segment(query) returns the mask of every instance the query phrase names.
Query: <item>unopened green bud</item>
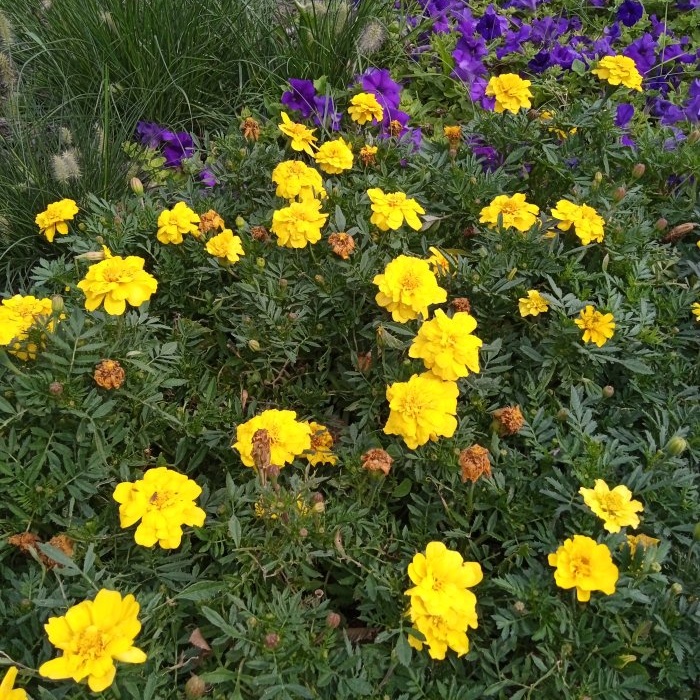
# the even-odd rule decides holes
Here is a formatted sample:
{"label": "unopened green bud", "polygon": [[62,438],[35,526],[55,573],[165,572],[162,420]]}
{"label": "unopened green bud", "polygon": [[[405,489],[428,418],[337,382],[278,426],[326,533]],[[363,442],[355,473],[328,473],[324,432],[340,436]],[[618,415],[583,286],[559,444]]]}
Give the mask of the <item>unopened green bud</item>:
{"label": "unopened green bud", "polygon": [[607,385],[602,389],[602,395],[606,398],[610,398],[614,395],[615,391],[613,386]]}
{"label": "unopened green bud", "polygon": [[683,588],[681,584],[679,583],[673,583],[671,587],[671,592],[675,595],[679,595],[683,592]]}
{"label": "unopened green bud", "polygon": [[667,445],[667,450],[670,455],[675,456],[679,456],[686,450],[688,445],[686,440],[682,437],[677,435],[670,439]]}
{"label": "unopened green bud", "polygon": [[655,226],[658,231],[662,231],[666,229],[668,225],[668,221],[664,218],[662,217],[657,220]]}
{"label": "unopened green bud", "polygon": [[613,200],[616,202],[620,202],[626,196],[627,192],[625,187],[621,186],[614,191],[613,196]]}
{"label": "unopened green bud", "polygon": [[185,694],[187,698],[199,698],[205,696],[207,689],[206,684],[200,676],[192,675],[185,685]]}
{"label": "unopened green bud", "polygon": [[239,216],[236,217],[235,222],[236,227],[240,229],[243,228],[246,224],[245,219],[239,215]]}
{"label": "unopened green bud", "polygon": [[256,260],[256,265],[260,268],[264,268],[266,264],[265,258],[259,257]]}
{"label": "unopened green bud", "polygon": [[56,293],[51,299],[52,311],[57,314],[61,313],[65,307],[64,300],[62,296]]}
{"label": "unopened green bud", "polygon": [[643,163],[636,163],[632,169],[632,178],[638,179],[642,177],[645,173],[646,167]]}
{"label": "unopened green bud", "polygon": [[261,348],[261,346],[258,340],[254,339],[250,339],[248,342],[248,347],[252,350],[256,352],[258,352]]}
{"label": "unopened green bud", "polygon": [[130,187],[133,193],[137,195],[143,195],[144,191],[144,186],[141,180],[137,177],[133,177],[130,181]]}

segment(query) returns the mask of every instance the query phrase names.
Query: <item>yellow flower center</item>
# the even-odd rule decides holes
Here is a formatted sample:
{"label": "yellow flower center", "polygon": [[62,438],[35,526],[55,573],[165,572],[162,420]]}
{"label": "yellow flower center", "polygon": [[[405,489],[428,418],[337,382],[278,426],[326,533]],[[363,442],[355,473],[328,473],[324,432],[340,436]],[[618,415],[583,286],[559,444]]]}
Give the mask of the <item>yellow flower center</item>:
{"label": "yellow flower center", "polygon": [[107,644],[103,631],[94,625],[90,625],[81,632],[80,632],[75,645],[75,654],[80,656],[87,660],[91,661],[101,657],[104,655]]}
{"label": "yellow flower center", "polygon": [[149,504],[156,509],[163,509],[170,505],[174,501],[176,500],[176,494],[167,490],[165,491],[157,491],[153,493],[149,500]]}
{"label": "yellow flower center", "polygon": [[421,281],[417,274],[413,271],[410,270],[405,272],[400,281],[401,286],[404,290],[408,291],[412,291],[416,289],[421,285]]}
{"label": "yellow flower center", "polygon": [[417,393],[412,393],[408,392],[403,398],[401,403],[400,412],[414,419],[420,417],[424,410],[424,407],[421,395]]}
{"label": "yellow flower center", "polygon": [[612,491],[604,495],[598,497],[601,510],[609,516],[616,516],[624,507],[624,502],[620,494]]}
{"label": "yellow flower center", "polygon": [[386,195],[386,205],[391,208],[400,208],[403,201],[403,198],[397,193],[396,193]]}
{"label": "yellow flower center", "polygon": [[501,205],[500,209],[503,214],[507,214],[511,215],[517,213],[519,209],[519,205],[513,201],[508,201]]}
{"label": "yellow flower center", "polygon": [[571,569],[574,576],[580,576],[585,577],[590,576],[591,568],[591,564],[590,559],[586,556],[579,556],[571,560]]}

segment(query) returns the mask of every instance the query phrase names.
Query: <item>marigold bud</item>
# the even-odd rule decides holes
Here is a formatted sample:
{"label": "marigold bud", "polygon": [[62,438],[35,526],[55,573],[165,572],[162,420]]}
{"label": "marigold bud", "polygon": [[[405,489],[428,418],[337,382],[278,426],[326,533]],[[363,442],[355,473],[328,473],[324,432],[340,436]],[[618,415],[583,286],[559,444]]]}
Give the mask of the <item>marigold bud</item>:
{"label": "marigold bud", "polygon": [[355,249],[355,241],[352,235],[342,232],[330,234],[328,242],[333,252],[344,260],[348,260],[349,257]]}
{"label": "marigold bud", "polygon": [[471,311],[471,304],[469,299],[464,297],[459,297],[452,300],[451,303],[456,312],[464,312],[469,314]]}
{"label": "marigold bud", "polygon": [[463,483],[468,480],[474,483],[483,476],[491,476],[491,468],[488,449],[474,443],[471,447],[461,450],[459,457],[459,463],[461,470],[461,478]]}
{"label": "marigold bud", "polygon": [[364,453],[361,458],[363,468],[372,472],[382,472],[385,476],[388,475],[394,460],[385,450],[378,448],[373,448]]}
{"label": "marigold bud", "polygon": [[308,537],[309,532],[307,528],[303,527],[299,530],[299,535],[301,538],[305,538]]}
{"label": "marigold bud", "polygon": [[662,231],[666,229],[668,225],[668,221],[664,218],[662,217],[657,220],[655,226],[658,231]]}
{"label": "marigold bud", "polygon": [[115,389],[119,389],[125,381],[126,373],[118,361],[108,359],[102,361],[97,365],[93,376],[95,381],[100,387],[108,390]]}
{"label": "marigold bud", "polygon": [[688,135],[687,143],[691,145],[699,141],[700,139],[700,130],[698,129],[694,129],[694,130],[690,132],[689,137]]}
{"label": "marigold bud", "polygon": [[265,638],[265,646],[269,649],[274,649],[279,645],[280,639],[279,635],[275,633],[268,633]]}
{"label": "marigold bud", "polygon": [[63,393],[64,387],[62,383],[57,381],[53,381],[55,382],[51,382],[48,389],[50,394],[54,396],[58,396]]}
{"label": "marigold bud", "polygon": [[683,591],[683,586],[679,583],[675,582],[677,583],[672,584],[671,588],[671,592],[675,595],[680,595]]}
{"label": "marigold bud", "polygon": [[340,625],[341,621],[341,616],[337,613],[331,612],[327,614],[326,622],[327,626],[333,629],[335,629]]}
{"label": "marigold bud", "polygon": [[513,605],[514,610],[518,613],[522,614],[526,612],[526,607],[523,601],[516,601]]}
{"label": "marigold bud", "polygon": [[260,351],[261,347],[261,346],[258,340],[254,339],[250,339],[247,344],[250,349],[256,352]]}
{"label": "marigold bud", "polygon": [[615,391],[613,386],[607,385],[602,389],[602,395],[606,398],[610,398],[614,395]]}
{"label": "marigold bud", "polygon": [[667,450],[670,455],[675,456],[680,456],[687,448],[688,444],[686,440],[681,436],[676,435],[670,439],[667,445]]}
{"label": "marigold bud", "polygon": [[632,177],[636,179],[640,178],[644,175],[646,168],[645,164],[641,163],[636,163],[632,169]]}
{"label": "marigold bud", "polygon": [[143,195],[144,191],[144,186],[142,182],[139,178],[133,177],[130,181],[130,187],[133,193],[137,195]]}
{"label": "marigold bud", "polygon": [[596,185],[598,185],[602,182],[603,178],[603,176],[602,172],[598,171],[597,171],[594,176],[593,180]]}
{"label": "marigold bud", "polygon": [[281,278],[278,283],[280,288],[282,289],[286,289],[287,288],[289,283],[287,279],[285,278]]}
{"label": "marigold bud", "polygon": [[616,189],[613,194],[613,200],[616,202],[620,202],[626,196],[627,192],[625,187],[619,186],[621,187],[616,188]]}
{"label": "marigold bud", "polygon": [[200,676],[192,675],[185,684],[185,694],[187,698],[198,698],[202,697],[206,694],[207,688],[206,684]]}
{"label": "marigold bud", "polygon": [[693,539],[696,541],[700,541],[700,522],[694,526],[693,535]]}
{"label": "marigold bud", "polygon": [[60,294],[56,294],[51,297],[51,301],[52,311],[57,314],[59,314],[64,311],[65,307],[64,299]]}
{"label": "marigold bud", "polygon": [[492,413],[495,420],[496,428],[500,435],[513,435],[520,431],[525,422],[519,405],[501,408]]}
{"label": "marigold bud", "polygon": [[256,266],[262,269],[263,268],[265,267],[266,263],[265,259],[259,256],[256,260]]}
{"label": "marigold bud", "polygon": [[564,408],[562,408],[557,412],[556,417],[556,419],[561,422],[564,422],[568,420],[569,414],[568,410]]}

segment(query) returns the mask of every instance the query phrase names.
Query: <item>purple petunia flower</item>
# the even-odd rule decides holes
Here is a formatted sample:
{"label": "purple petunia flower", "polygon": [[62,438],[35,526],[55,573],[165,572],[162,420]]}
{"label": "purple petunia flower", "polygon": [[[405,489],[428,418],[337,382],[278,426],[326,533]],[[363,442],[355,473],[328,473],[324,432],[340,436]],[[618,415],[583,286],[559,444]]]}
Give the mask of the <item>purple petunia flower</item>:
{"label": "purple petunia flower", "polygon": [[623,23],[626,27],[632,27],[642,18],[644,9],[642,3],[637,0],[624,0],[617,10],[617,19]]}
{"label": "purple petunia flower", "polygon": [[543,72],[552,65],[550,52],[543,49],[538,52],[528,63],[528,66],[530,70],[536,73],[541,73]]}
{"label": "purple petunia flower", "polygon": [[660,123],[665,126],[671,126],[685,119],[684,111],[669,101],[661,98],[656,98],[652,103],[651,110],[651,114],[656,117],[660,117]]}
{"label": "purple petunia flower", "polygon": [[657,42],[651,34],[645,33],[633,42],[622,51],[623,55],[633,59],[640,73],[643,75],[649,72],[654,66],[656,59],[656,54]]}
{"label": "purple petunia flower", "polygon": [[149,148],[158,148],[161,144],[163,140],[162,134],[166,131],[163,127],[156,123],[141,121],[137,123],[136,132],[141,144]]}
{"label": "purple petunia flower", "polygon": [[503,160],[498,151],[493,147],[487,144],[482,137],[475,135],[471,135],[467,137],[466,142],[472,153],[481,163],[482,168],[484,172],[493,172],[502,164]]}
{"label": "purple petunia flower", "polygon": [[367,92],[373,93],[383,107],[388,108],[398,109],[400,99],[401,85],[391,79],[390,71],[386,69],[370,68],[359,78],[363,89]]}
{"label": "purple petunia flower", "polygon": [[505,56],[512,53],[522,53],[522,44],[528,40],[529,40],[531,33],[531,27],[525,23],[516,30],[518,31],[509,31],[505,34],[504,41],[504,45],[496,49],[496,56],[499,60]]}
{"label": "purple petunia flower", "polygon": [[684,109],[684,113],[687,119],[691,122],[696,122],[700,121],[700,79],[695,79],[691,84],[689,90],[689,99]]}
{"label": "purple petunia flower", "polygon": [[208,187],[213,187],[219,183],[213,172],[209,168],[205,167],[199,174],[199,178],[202,183]]}
{"label": "purple petunia flower", "polygon": [[306,119],[310,117],[315,106],[314,99],[316,95],[316,91],[312,81],[304,79],[290,78],[288,82],[292,89],[285,92],[281,98],[281,103],[292,110],[297,111],[301,114],[302,118]]}
{"label": "purple petunia flower", "polygon": [[336,110],[333,99],[328,95],[318,95],[314,97],[314,110],[313,121],[317,126],[330,128],[333,131],[339,131],[340,125],[342,114]]}
{"label": "purple petunia flower", "polygon": [[508,26],[508,20],[497,13],[492,4],[489,4],[483,15],[477,23],[475,29],[485,40],[490,41],[501,36],[506,30]]}
{"label": "purple petunia flower", "polygon": [[188,132],[179,132],[163,131],[162,134],[163,147],[162,152],[166,160],[164,165],[167,167],[179,167],[184,159],[189,158],[194,154],[194,145],[192,137]]}
{"label": "purple petunia flower", "polygon": [[621,103],[616,107],[615,125],[619,128],[626,128],[635,114],[635,109],[633,105],[626,103]]}

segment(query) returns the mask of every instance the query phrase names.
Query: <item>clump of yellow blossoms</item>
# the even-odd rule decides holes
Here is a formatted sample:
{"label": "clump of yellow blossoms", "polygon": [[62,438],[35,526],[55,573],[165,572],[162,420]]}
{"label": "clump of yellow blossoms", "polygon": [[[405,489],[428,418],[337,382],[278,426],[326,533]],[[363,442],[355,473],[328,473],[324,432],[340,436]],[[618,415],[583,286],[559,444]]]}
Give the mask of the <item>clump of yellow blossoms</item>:
{"label": "clump of yellow blossoms", "polygon": [[322,199],[326,197],[326,193],[321,176],[317,170],[300,161],[287,160],[278,164],[272,172],[272,180],[277,186],[275,194],[285,199],[292,200],[298,197],[302,200],[313,198],[317,196]]}
{"label": "clump of yellow blossoms", "polygon": [[649,547],[655,546],[659,544],[660,540],[641,533],[636,535],[627,535],[627,543],[630,550],[630,554],[634,556],[637,547],[640,546],[645,550]]}
{"label": "clump of yellow blossoms", "polygon": [[618,55],[604,56],[599,62],[598,66],[590,71],[596,76],[614,86],[621,85],[642,92],[642,77],[637,68],[633,59],[626,56]]}
{"label": "clump of yellow blossoms", "polygon": [[643,505],[639,501],[633,500],[631,491],[625,485],[619,485],[611,490],[604,480],[596,479],[594,489],[580,488],[579,492],[583,497],[585,504],[591,509],[593,513],[604,521],[604,528],[611,533],[616,533],[620,531],[621,527],[630,526],[634,528],[638,527],[640,519],[637,513],[643,511]]}
{"label": "clump of yellow blossoms", "polygon": [[692,314],[696,317],[696,321],[700,322],[700,302],[697,302],[692,304],[691,308]]}
{"label": "clump of yellow blossoms", "polygon": [[392,315],[393,320],[401,323],[421,317],[427,318],[429,305],[446,302],[447,292],[438,285],[435,274],[431,270],[428,261],[401,255],[388,263],[383,274],[375,275],[373,282],[380,290],[374,298],[379,305],[386,308]]}
{"label": "clump of yellow blossoms", "polygon": [[515,114],[522,108],[530,109],[532,94],[530,90],[531,81],[522,79],[518,74],[507,73],[499,76],[494,76],[490,78],[485,92],[486,96],[495,98],[494,112],[501,113],[507,110]]}
{"label": "clump of yellow blossoms", "polygon": [[389,402],[390,414],[384,429],[385,434],[400,435],[411,450],[425,444],[430,440],[435,441],[439,436],[452,437],[457,427],[456,413],[457,409],[458,388],[455,382],[443,381],[430,372],[414,375],[406,382],[397,382],[386,388],[386,397]]}
{"label": "clump of yellow blossoms", "polygon": [[385,194],[380,188],[369,188],[367,193],[371,202],[372,215],[370,221],[383,231],[400,229],[404,221],[415,230],[419,230],[423,226],[417,214],[425,214],[425,210],[417,203],[415,199],[409,198],[402,192],[389,193]]}
{"label": "clump of yellow blossoms", "polygon": [[14,689],[13,686],[19,670],[15,666],[11,666],[7,671],[0,685],[0,700],[28,700],[28,694],[22,689]]}
{"label": "clump of yellow blossoms", "polygon": [[7,351],[24,361],[36,359],[40,346],[30,338],[30,328],[43,326],[51,332],[54,327],[54,322],[48,320],[52,313],[52,302],[50,298],[39,299],[30,295],[25,296],[17,295],[1,301],[0,308],[0,345],[10,346]]}
{"label": "clump of yellow blossoms", "polygon": [[68,234],[68,227],[67,222],[72,220],[79,211],[75,201],[71,199],[64,199],[57,202],[52,203],[47,206],[46,210],[38,214],[35,219],[35,223],[40,227],[40,234],[44,234],[49,242],[53,242],[56,233],[63,235]]}
{"label": "clump of yellow blossoms", "polygon": [[206,247],[207,252],[228,264],[238,262],[241,256],[245,255],[240,237],[233,234],[230,229],[225,229],[220,233],[207,240]]}
{"label": "clump of yellow blossoms", "polygon": [[604,220],[595,209],[587,205],[577,205],[562,198],[551,212],[552,217],[560,221],[556,227],[563,231],[568,231],[573,224],[575,233],[585,246],[593,241],[600,243],[604,238]]}
{"label": "clump of yellow blossoms", "polygon": [[591,305],[587,305],[580,313],[580,317],[574,321],[577,326],[584,331],[582,340],[585,342],[595,343],[598,347],[602,347],[609,339],[613,337],[616,325],[612,313],[603,314],[598,311]]}
{"label": "clump of yellow blossoms", "polygon": [[196,237],[202,235],[199,229],[200,217],[184,202],[180,201],[170,210],[166,209],[160,213],[157,224],[158,226],[157,237],[160,242],[164,244],[181,244],[183,241],[183,235],[188,233]]}
{"label": "clump of yellow blossoms", "polygon": [[146,653],[134,646],[134,640],[142,628],[138,618],[140,606],[131,593],[123,598],[118,592],[101,588],[93,601],[86,600],[68,609],[63,617],[50,617],[45,627],[50,644],[63,651],[62,656],[44,663],[38,670],[41,676],[54,680],[69,679],[80,682],[86,679],[89,687],[93,692],[100,692],[112,685],[116,672],[114,660],[129,663],[142,663],[146,661]]}
{"label": "clump of yellow blossoms", "polygon": [[341,137],[333,141],[326,142],[319,147],[314,157],[317,164],[323,172],[330,174],[338,174],[353,167],[353,154],[349,145]]}
{"label": "clump of yellow blossoms", "polygon": [[527,290],[527,297],[519,298],[519,309],[520,313],[523,318],[529,315],[537,316],[541,313],[547,312],[549,308],[549,304],[545,298],[536,290]]}
{"label": "clump of yellow blossoms", "polygon": [[292,122],[286,113],[281,112],[282,124],[277,125],[280,131],[291,139],[290,145],[294,151],[304,152],[313,157],[312,144],[316,142],[316,138],[313,134],[315,130],[298,123]]}
{"label": "clump of yellow blossoms", "polygon": [[90,267],[84,279],[76,286],[86,294],[85,307],[89,312],[94,310],[104,303],[105,312],[111,315],[122,315],[125,311],[127,302],[136,308],[149,299],[157,289],[157,280],[143,269],[146,260],[137,256],[129,256],[125,258],[118,256],[113,256]]}
{"label": "clump of yellow blossoms", "polygon": [[514,228],[521,232],[526,232],[535,224],[539,209],[536,205],[527,202],[525,194],[517,193],[511,197],[504,195],[496,196],[488,206],[483,208],[480,213],[480,223],[488,223],[492,229],[498,225],[499,215],[502,219],[503,229]]}
{"label": "clump of yellow blossoms", "polygon": [[312,466],[325,463],[333,465],[337,464],[337,456],[332,453],[333,444],[334,444],[333,438],[327,428],[322,425],[312,421],[308,424],[311,430],[311,445],[310,452],[303,455]]}
{"label": "clump of yellow blossoms", "polygon": [[120,504],[119,511],[121,528],[127,528],[141,520],[135,532],[135,543],[145,547],[151,547],[157,544],[164,549],[173,549],[179,547],[181,543],[183,525],[202,527],[207,514],[194,503],[195,499],[200,496],[202,489],[198,484],[186,476],[166,467],[157,467],[145,471],[143,479],[132,482],[123,482],[117,485],[113,495],[114,500]]}
{"label": "clump of yellow blossoms", "polygon": [[280,468],[311,449],[311,428],[308,423],[298,421],[296,412],[288,410],[269,409],[248,421],[238,426],[236,435],[237,441],[231,446],[238,451],[244,466],[255,467],[252,451],[253,447],[253,437],[258,430],[266,430],[270,441],[270,464]]}
{"label": "clump of yellow blossoms", "polygon": [[575,535],[562,544],[555,553],[550,553],[548,557],[549,564],[557,569],[554,573],[556,585],[564,589],[576,588],[578,602],[588,602],[592,591],[600,591],[607,595],[614,594],[619,574],[618,569],[613,562],[610,550],[605,544],[599,544],[589,537],[581,535]]}
{"label": "clump of yellow blossoms", "polygon": [[425,367],[440,379],[447,381],[455,381],[460,378],[468,376],[469,372],[479,373],[479,361],[478,350],[483,344],[482,340],[472,334],[478,322],[468,313],[457,312],[451,319],[439,308],[432,319],[423,323],[409,350],[409,357],[423,359]]}
{"label": "clump of yellow blossoms", "polygon": [[378,102],[375,95],[371,93],[359,93],[350,100],[351,105],[348,109],[348,113],[352,120],[363,126],[368,121],[380,122],[383,118],[383,108]]}
{"label": "clump of yellow blossoms", "polygon": [[278,237],[278,246],[293,248],[304,248],[309,243],[317,243],[321,238],[321,228],[325,225],[328,215],[320,212],[321,204],[317,199],[308,199],[301,202],[293,202],[287,207],[277,210],[273,214],[272,232]]}
{"label": "clump of yellow blossoms", "polygon": [[483,575],[480,565],[475,562],[465,562],[459,552],[448,549],[442,542],[429,542],[424,553],[417,553],[408,567],[408,574],[414,586],[406,591],[405,595],[410,597],[411,603],[409,617],[415,629],[425,637],[425,642],[409,634],[408,643],[420,652],[425,644],[432,659],[444,660],[447,650],[451,649],[461,656],[469,652],[469,643],[466,632],[468,628],[477,629],[476,596],[468,589],[481,582]]}
{"label": "clump of yellow blossoms", "polygon": [[432,246],[427,250],[432,254],[427,259],[427,261],[430,265],[433,272],[438,276],[446,274],[450,271],[450,263],[448,260],[438,248]]}

